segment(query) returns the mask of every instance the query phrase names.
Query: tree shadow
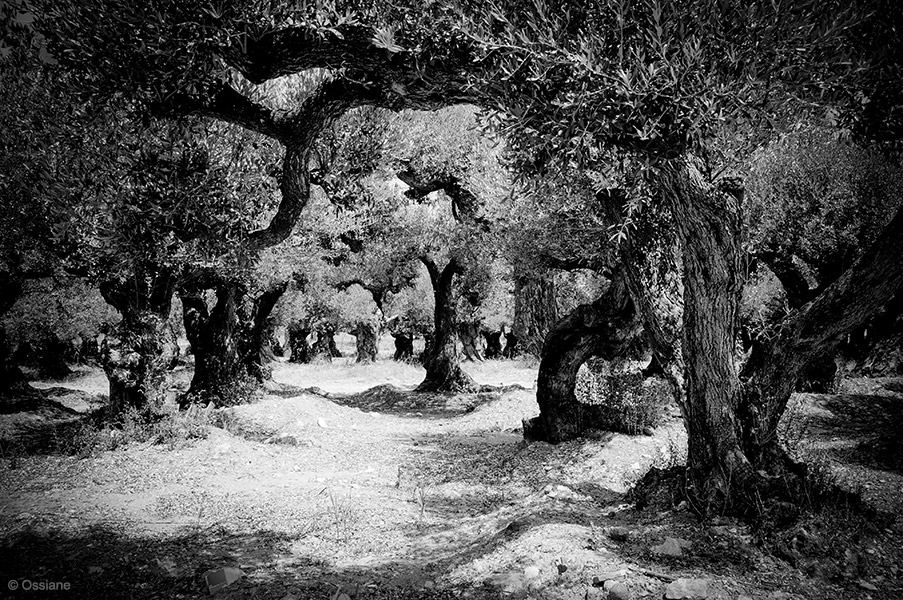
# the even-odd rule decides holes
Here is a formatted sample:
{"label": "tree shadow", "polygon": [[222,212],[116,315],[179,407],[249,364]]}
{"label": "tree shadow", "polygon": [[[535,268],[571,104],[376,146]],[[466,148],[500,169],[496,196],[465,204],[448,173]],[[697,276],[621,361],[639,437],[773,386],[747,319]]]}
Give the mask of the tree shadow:
{"label": "tree shadow", "polygon": [[423,419],[438,419],[455,417],[472,412],[478,407],[498,399],[508,391],[525,389],[520,386],[510,386],[500,387],[482,386],[477,393],[462,393],[418,392],[414,390],[401,388],[390,384],[383,384],[355,394],[337,394],[324,392],[311,388],[304,391],[315,393],[340,405],[357,408],[364,411],[403,417]]}
{"label": "tree shadow", "polygon": [[[204,577],[206,572],[227,566],[241,569],[246,575],[217,593],[218,598],[239,599],[331,598],[340,586],[354,598],[380,598],[445,599],[459,597],[459,590],[423,587],[431,574],[445,566],[429,555],[406,561],[394,561],[363,567],[333,568],[326,560],[291,553],[292,538],[286,534],[263,530],[255,532],[232,532],[224,528],[195,529],[163,537],[128,532],[127,527],[105,524],[76,530],[62,531],[24,530],[3,540],[0,549],[0,580],[5,598],[31,597],[40,592],[54,598],[201,598],[210,596]],[[497,594],[471,597],[498,598]]]}
{"label": "tree shadow", "polygon": [[870,468],[903,473],[903,398],[890,396],[844,394],[823,397],[819,403],[831,413],[814,416],[812,422],[822,428],[822,435],[846,438],[856,442],[852,448],[835,449],[831,452],[844,462],[853,462]]}

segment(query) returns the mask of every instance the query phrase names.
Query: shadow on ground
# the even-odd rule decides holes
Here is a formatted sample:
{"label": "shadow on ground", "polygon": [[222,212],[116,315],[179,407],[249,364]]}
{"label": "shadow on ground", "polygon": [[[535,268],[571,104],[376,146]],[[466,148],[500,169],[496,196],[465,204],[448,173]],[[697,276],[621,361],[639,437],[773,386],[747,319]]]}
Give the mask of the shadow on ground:
{"label": "shadow on ground", "polygon": [[[403,417],[428,418],[450,418],[471,412],[480,406],[499,398],[506,392],[526,389],[518,385],[499,387],[482,386],[479,392],[451,394],[441,393],[423,393],[397,387],[390,384],[383,384],[356,394],[336,394],[322,392],[318,394],[340,405],[357,408],[361,410]],[[305,391],[316,393],[312,388]]]}
{"label": "shadow on ground", "polygon": [[903,397],[845,394],[825,397],[821,402],[822,406],[830,411],[831,415],[824,415],[814,418],[815,423],[829,432],[832,436],[850,438],[858,441],[854,447],[834,450],[837,458],[846,462],[854,462],[868,467],[903,473]]}

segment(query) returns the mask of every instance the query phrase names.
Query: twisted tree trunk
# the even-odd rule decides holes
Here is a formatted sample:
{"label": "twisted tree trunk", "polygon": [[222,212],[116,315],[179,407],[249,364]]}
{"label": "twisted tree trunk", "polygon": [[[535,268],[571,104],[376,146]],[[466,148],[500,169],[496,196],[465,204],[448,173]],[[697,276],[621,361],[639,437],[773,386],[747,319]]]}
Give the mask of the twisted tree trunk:
{"label": "twisted tree trunk", "polygon": [[294,322],[289,326],[288,333],[288,344],[291,355],[288,361],[298,364],[306,364],[310,362],[312,357],[312,353],[308,338],[312,332],[312,328],[308,325],[298,322]]}
{"label": "twisted tree trunk", "polygon": [[591,356],[599,356],[609,361],[632,351],[642,331],[621,275],[614,278],[606,292],[595,302],[578,306],[569,314],[557,322],[548,335],[542,351],[537,384],[537,399],[540,409],[540,416],[524,422],[524,438],[557,443],[580,437],[589,429],[606,428],[604,408],[579,402],[575,392],[578,370]]}
{"label": "twisted tree trunk", "polygon": [[101,349],[101,363],[109,381],[110,399],[107,414],[108,420],[114,421],[130,410],[146,418],[152,417],[162,406],[168,389],[170,364],[179,350],[168,320],[176,281],[175,274],[167,269],[156,269],[151,265],[144,265],[126,282],[115,281],[102,283],[99,290],[106,301],[120,312],[122,319],[105,337]]}
{"label": "twisted tree trunk", "polygon": [[462,271],[455,259],[450,260],[444,269],[440,270],[433,260],[427,257],[420,257],[427,269],[433,288],[435,302],[434,315],[434,332],[431,342],[425,351],[423,363],[427,371],[424,381],[418,386],[417,391],[425,392],[440,391],[451,392],[472,391],[477,387],[472,378],[461,369],[456,345],[457,339],[456,304],[453,292],[454,276]]}

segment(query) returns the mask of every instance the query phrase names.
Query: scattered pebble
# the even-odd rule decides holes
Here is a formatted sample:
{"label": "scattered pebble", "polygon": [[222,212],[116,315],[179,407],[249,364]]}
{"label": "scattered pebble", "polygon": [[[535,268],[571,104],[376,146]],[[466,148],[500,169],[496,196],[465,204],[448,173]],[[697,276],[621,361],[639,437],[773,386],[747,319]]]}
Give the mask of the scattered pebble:
{"label": "scattered pebble", "polygon": [[666,586],[664,598],[667,600],[704,600],[709,597],[708,590],[709,580],[701,579],[680,578]]}

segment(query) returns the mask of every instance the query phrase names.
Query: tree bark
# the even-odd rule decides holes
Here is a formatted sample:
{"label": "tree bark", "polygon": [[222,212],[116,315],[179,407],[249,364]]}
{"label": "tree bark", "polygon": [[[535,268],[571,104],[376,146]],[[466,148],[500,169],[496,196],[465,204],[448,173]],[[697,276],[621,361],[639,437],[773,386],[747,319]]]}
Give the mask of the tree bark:
{"label": "tree bark", "polygon": [[458,326],[458,332],[462,347],[462,351],[466,359],[475,362],[481,362],[483,358],[480,348],[480,322],[474,322],[472,323],[460,323]]}
{"label": "tree bark", "polygon": [[100,285],[101,294],[108,303],[120,312],[122,319],[105,337],[101,349],[101,363],[109,381],[110,399],[106,418],[112,422],[118,419],[127,411],[134,411],[144,418],[150,418],[161,409],[168,388],[170,364],[177,353],[177,344],[168,320],[176,281],[175,274],[167,269],[158,269],[151,265],[144,265],[135,272],[130,280],[105,282]]}
{"label": "tree bark", "polygon": [[578,438],[589,429],[604,428],[606,416],[602,407],[580,403],[575,392],[578,370],[591,356],[599,356],[611,360],[631,352],[642,332],[622,277],[617,275],[603,295],[593,303],[579,306],[555,324],[547,336],[542,351],[537,384],[537,399],[541,415],[524,423],[524,438],[558,443]]}
{"label": "tree bark", "polygon": [[682,252],[684,297],[682,345],[685,374],[684,395],[680,404],[688,434],[688,467],[694,495],[709,505],[714,501],[740,498],[749,493],[759,481],[749,460],[741,448],[737,412],[740,395],[740,384],[734,360],[735,338],[741,287],[741,251],[739,198],[706,181],[692,156],[663,162],[658,174],[658,184],[673,214]]}
{"label": "tree bark", "polygon": [[756,465],[765,468],[773,467],[782,456],[776,434],[778,424],[803,370],[812,359],[822,353],[832,353],[845,337],[883,309],[903,287],[903,208],[901,207],[882,233],[852,266],[815,298],[791,314],[782,324],[781,335],[768,344],[755,345],[743,372],[742,401],[739,409],[742,425],[744,451]]}
{"label": "tree bark", "polygon": [[338,349],[335,341],[336,327],[330,323],[324,323],[317,329],[317,338],[312,347],[312,352],[314,356],[321,356],[330,361],[334,358],[342,357],[341,353]]}
{"label": "tree bark", "polygon": [[520,351],[540,357],[546,337],[558,320],[558,312],[554,274],[550,271],[541,274],[520,272],[515,275],[515,313],[513,331],[520,342]]}
{"label": "tree bark", "polygon": [[470,376],[461,369],[456,345],[457,339],[456,306],[453,290],[454,277],[463,270],[455,259],[451,259],[444,269],[440,270],[434,261],[428,257],[421,257],[421,261],[427,268],[433,288],[435,304],[434,313],[434,332],[431,343],[425,351],[423,364],[427,371],[424,381],[418,386],[417,391],[424,392],[432,392],[436,391],[451,392],[474,391],[477,387]]}
{"label": "tree bark", "polygon": [[356,339],[357,357],[355,362],[362,363],[376,362],[378,351],[378,338],[377,329],[372,322],[359,321],[354,332]]}

